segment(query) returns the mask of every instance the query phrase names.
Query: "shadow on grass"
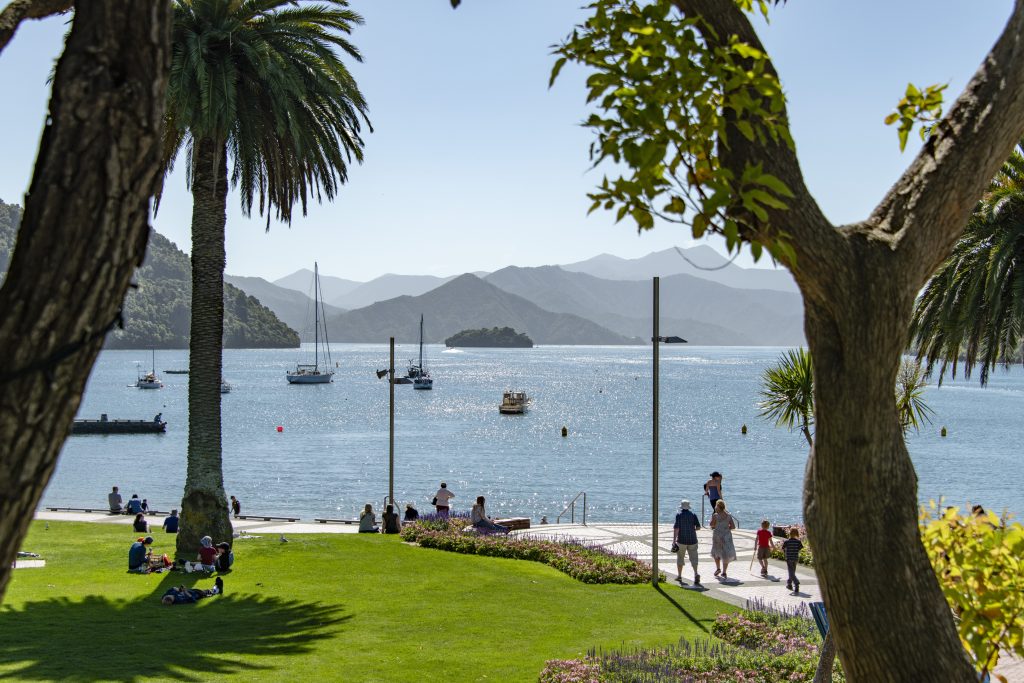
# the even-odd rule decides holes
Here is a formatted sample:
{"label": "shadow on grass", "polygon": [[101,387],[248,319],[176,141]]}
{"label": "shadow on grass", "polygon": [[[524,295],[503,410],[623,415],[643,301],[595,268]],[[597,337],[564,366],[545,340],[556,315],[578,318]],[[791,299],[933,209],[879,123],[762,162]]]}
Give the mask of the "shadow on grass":
{"label": "shadow on grass", "polygon": [[708,629],[701,621],[696,618],[684,607],[663,589],[660,583],[654,587],[656,591],[669,602],[679,611],[694,625],[702,631],[706,633],[710,633]]}
{"label": "shadow on grass", "polygon": [[300,655],[311,652],[318,641],[331,638],[351,619],[340,607],[269,595],[231,594],[229,584],[225,595],[207,598],[194,605],[160,605],[159,597],[172,585],[193,585],[197,581],[177,573],[166,576],[155,593],[143,599],[119,600],[99,595],[87,596],[80,600],[56,598],[27,603],[19,608],[0,607],[0,661],[11,666],[0,678],[86,682],[105,680],[142,681],[156,678],[195,681],[209,680],[213,676],[295,666],[272,658]]}

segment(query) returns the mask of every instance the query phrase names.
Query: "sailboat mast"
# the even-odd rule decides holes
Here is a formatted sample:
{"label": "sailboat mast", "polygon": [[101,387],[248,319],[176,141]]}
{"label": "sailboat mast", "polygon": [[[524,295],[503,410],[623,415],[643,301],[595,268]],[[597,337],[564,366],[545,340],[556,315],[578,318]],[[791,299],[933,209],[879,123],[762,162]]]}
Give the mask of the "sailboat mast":
{"label": "sailboat mast", "polygon": [[421,314],[420,330],[419,341],[419,367],[422,375],[423,367],[423,314]]}
{"label": "sailboat mast", "polygon": [[318,263],[315,261],[314,268],[314,302],[315,324],[315,351],[314,362],[315,368],[318,368],[318,357],[319,335],[320,326],[319,317],[319,309],[318,296],[319,292]]}

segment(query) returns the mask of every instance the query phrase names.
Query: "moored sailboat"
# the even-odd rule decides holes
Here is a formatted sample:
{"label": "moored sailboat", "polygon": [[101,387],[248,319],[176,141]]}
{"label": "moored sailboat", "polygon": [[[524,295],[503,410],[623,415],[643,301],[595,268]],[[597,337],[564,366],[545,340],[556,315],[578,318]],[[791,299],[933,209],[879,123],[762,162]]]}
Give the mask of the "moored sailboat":
{"label": "moored sailboat", "polygon": [[413,378],[413,388],[419,390],[431,390],[433,385],[433,380],[424,365],[423,360],[423,332],[424,318],[421,313],[419,344],[419,360],[418,365],[410,366],[408,376]]}
{"label": "moored sailboat", "polygon": [[[314,315],[315,319],[314,334],[314,364],[297,364],[295,371],[286,373],[287,382],[294,384],[320,384],[332,382],[334,373],[331,364],[329,341],[327,335],[325,316],[323,310],[323,301],[318,272],[318,263],[314,264]],[[320,341],[323,336],[324,350],[324,364],[321,369],[320,354]]]}

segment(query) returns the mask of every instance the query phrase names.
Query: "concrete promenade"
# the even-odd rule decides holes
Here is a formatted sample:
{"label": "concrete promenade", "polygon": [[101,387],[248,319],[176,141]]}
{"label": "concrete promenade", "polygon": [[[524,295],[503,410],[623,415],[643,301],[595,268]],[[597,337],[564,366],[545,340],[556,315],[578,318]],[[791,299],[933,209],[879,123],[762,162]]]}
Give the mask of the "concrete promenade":
{"label": "concrete promenade", "polygon": [[[670,522],[658,527],[659,568],[668,578],[663,587],[668,595],[677,590],[695,591],[743,608],[750,599],[792,611],[809,602],[821,600],[817,579],[812,568],[797,566],[801,592],[795,593],[786,589],[787,569],[783,561],[769,559],[769,578],[760,577],[756,559],[751,567],[754,545],[754,530],[739,529],[732,531],[738,559],[729,565],[729,579],[714,578],[714,563],[710,556],[711,531],[705,528],[699,531],[698,568],[703,585],[694,587],[692,571],[687,558],[683,572],[684,586],[676,582],[676,555],[670,552],[673,530]],[[650,562],[653,550],[651,524],[591,523],[585,526],[572,524],[542,525],[512,533],[540,538],[571,538]],[[358,533],[357,525],[251,520],[231,520],[236,532],[251,535],[285,535],[320,533]],[[121,525],[130,531],[133,516],[90,513],[38,511],[34,517],[39,520],[85,522]],[[1012,683],[1024,683],[1024,662],[1004,655],[996,672]],[[147,518],[159,543],[163,516],[154,515]]]}

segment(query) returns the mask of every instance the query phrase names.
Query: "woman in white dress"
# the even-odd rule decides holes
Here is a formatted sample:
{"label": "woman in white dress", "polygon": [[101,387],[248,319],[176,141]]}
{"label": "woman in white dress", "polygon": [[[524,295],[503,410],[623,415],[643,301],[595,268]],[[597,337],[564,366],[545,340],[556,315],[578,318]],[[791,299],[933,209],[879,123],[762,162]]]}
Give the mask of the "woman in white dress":
{"label": "woman in white dress", "polygon": [[727,579],[727,569],[730,562],[736,560],[736,553],[733,538],[731,531],[735,528],[735,522],[726,509],[724,500],[719,499],[716,503],[714,512],[711,517],[710,526],[713,532],[711,554],[716,566],[715,577],[721,575],[721,579]]}

